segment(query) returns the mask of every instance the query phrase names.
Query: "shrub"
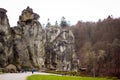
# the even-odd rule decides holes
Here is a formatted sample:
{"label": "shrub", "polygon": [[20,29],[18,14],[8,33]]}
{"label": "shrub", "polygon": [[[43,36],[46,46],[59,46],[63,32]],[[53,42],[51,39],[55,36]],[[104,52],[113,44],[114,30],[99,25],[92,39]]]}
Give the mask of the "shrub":
{"label": "shrub", "polygon": [[116,77],[112,77],[112,80],[118,80],[118,78]]}
{"label": "shrub", "polygon": [[2,73],[2,69],[0,67],[0,75]]}
{"label": "shrub", "polygon": [[27,71],[31,71],[31,67],[29,66],[22,66],[22,70],[23,69]]}
{"label": "shrub", "polygon": [[44,72],[57,74],[65,75],[76,76],[80,76],[80,72],[70,71],[57,71],[51,70],[47,70]]}

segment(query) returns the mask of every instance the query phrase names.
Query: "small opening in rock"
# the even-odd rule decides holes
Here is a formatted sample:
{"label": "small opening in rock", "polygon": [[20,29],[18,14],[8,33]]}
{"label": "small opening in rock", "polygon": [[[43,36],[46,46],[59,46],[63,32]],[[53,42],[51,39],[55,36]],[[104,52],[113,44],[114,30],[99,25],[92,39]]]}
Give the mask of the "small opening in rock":
{"label": "small opening in rock", "polygon": [[30,19],[26,21],[26,23],[27,25],[31,23],[33,21]]}

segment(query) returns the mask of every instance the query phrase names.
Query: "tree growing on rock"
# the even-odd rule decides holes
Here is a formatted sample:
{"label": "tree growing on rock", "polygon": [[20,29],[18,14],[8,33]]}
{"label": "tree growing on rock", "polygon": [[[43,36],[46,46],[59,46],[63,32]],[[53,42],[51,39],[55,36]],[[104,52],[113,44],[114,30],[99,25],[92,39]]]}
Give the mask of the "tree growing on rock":
{"label": "tree growing on rock", "polygon": [[61,18],[60,26],[63,28],[67,27],[68,25],[68,24],[64,16]]}
{"label": "tree growing on rock", "polygon": [[46,27],[50,27],[51,26],[50,19],[48,17]]}

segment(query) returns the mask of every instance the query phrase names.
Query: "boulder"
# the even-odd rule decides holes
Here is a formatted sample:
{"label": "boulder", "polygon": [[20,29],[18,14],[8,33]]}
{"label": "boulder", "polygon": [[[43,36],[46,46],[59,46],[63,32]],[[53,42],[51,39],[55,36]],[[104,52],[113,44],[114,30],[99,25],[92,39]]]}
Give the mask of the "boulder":
{"label": "boulder", "polygon": [[9,64],[9,65],[5,67],[6,71],[13,73],[13,72],[17,72],[17,69],[15,65],[11,64]]}

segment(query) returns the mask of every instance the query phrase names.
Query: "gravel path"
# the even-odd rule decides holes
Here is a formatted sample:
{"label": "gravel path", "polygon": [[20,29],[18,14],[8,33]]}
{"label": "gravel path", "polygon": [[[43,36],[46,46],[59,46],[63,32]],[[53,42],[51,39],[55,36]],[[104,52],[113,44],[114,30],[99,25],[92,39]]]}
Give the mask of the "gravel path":
{"label": "gravel path", "polygon": [[[31,72],[27,72],[25,73],[11,73],[1,74],[0,76],[0,80],[26,80],[27,76],[33,75],[32,74]],[[48,73],[36,72],[34,74],[39,74],[48,75],[52,75]]]}

